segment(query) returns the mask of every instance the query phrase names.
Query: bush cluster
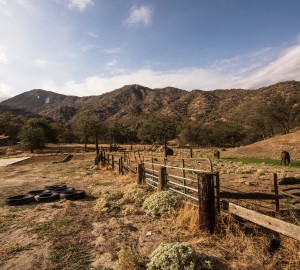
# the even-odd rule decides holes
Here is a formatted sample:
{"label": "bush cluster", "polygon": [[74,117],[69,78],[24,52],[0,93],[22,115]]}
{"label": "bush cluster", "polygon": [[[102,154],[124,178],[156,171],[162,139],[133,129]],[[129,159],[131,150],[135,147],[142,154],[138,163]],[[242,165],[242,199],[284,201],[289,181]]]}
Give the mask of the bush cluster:
{"label": "bush cluster", "polygon": [[197,253],[197,252],[187,245],[182,243],[169,243],[165,244],[161,244],[151,255],[151,261],[147,264],[148,270],[188,270],[213,269],[211,265],[211,261]]}
{"label": "bush cluster", "polygon": [[181,202],[173,192],[169,191],[162,191],[153,194],[146,199],[143,204],[143,209],[148,215],[153,216],[161,216],[168,215],[171,213],[176,211],[179,206],[180,206]]}

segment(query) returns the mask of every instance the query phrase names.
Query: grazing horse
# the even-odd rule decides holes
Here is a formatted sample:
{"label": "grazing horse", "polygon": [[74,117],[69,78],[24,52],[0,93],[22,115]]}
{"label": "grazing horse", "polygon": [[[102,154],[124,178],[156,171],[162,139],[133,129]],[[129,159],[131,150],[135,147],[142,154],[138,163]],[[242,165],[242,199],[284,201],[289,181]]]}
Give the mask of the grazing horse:
{"label": "grazing horse", "polygon": [[220,151],[219,150],[215,150],[214,153],[214,157],[218,159],[220,158]]}
{"label": "grazing horse", "polygon": [[281,166],[284,162],[285,167],[287,165],[290,165],[290,156],[289,152],[285,151],[284,150],[281,154]]}

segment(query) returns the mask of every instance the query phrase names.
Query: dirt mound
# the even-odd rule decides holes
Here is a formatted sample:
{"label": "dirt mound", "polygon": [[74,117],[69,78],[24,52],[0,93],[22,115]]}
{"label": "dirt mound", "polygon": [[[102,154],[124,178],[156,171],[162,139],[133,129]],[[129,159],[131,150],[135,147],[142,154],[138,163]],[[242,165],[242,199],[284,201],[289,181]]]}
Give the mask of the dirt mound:
{"label": "dirt mound", "polygon": [[296,130],[288,134],[282,135],[278,135],[268,139],[250,145],[228,149],[222,152],[222,156],[225,157],[252,158],[250,157],[257,158],[267,158],[280,159],[280,153],[285,150],[289,152],[292,159],[300,159],[300,130]]}

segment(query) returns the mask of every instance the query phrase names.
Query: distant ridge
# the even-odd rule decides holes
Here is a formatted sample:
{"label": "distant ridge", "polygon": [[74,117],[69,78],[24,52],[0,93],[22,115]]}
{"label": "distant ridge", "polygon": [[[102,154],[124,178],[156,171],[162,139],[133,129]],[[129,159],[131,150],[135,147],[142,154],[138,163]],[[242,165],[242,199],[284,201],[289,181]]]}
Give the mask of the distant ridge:
{"label": "distant ridge", "polygon": [[278,95],[288,98],[292,96],[296,96],[300,97],[300,82],[296,81],[286,81],[255,90],[237,89],[224,89],[209,91],[198,90],[188,91],[172,87],[160,88],[153,89],[139,85],[127,85],[113,91],[97,96],[80,97],[58,94],[54,92],[37,89],[26,92],[4,101],[0,104],[13,108],[24,109],[33,113],[39,114],[45,117],[50,117],[56,120],[64,122],[75,120],[78,114],[91,109],[100,119],[114,121],[118,121],[132,124],[141,119],[147,118],[152,115],[157,114],[167,115],[183,119],[195,119],[218,120],[225,121],[234,120],[237,116],[241,119],[245,118],[254,113],[256,109],[259,105],[270,103]]}

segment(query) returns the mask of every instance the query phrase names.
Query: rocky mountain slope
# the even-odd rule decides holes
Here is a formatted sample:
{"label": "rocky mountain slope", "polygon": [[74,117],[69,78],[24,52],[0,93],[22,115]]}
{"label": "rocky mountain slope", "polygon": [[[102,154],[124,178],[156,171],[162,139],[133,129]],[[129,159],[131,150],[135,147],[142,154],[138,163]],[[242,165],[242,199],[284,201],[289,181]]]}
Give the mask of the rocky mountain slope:
{"label": "rocky mountain slope", "polygon": [[300,82],[296,81],[288,81],[255,90],[238,89],[206,91],[198,90],[188,91],[171,87],[159,89],[152,89],[138,85],[128,85],[110,92],[97,96],[80,97],[63,95],[48,91],[42,90],[32,90],[21,94],[0,103],[0,105],[4,105],[29,111],[64,122],[74,119],[80,113],[87,110],[92,110],[101,119],[133,123],[140,119],[146,118],[154,114],[162,114],[180,118],[198,119],[202,118],[211,119],[221,119],[224,121],[231,119],[235,119],[237,115],[242,119],[254,113],[257,107],[262,104],[271,102],[275,96],[280,95],[288,98],[295,95],[300,97]]}

